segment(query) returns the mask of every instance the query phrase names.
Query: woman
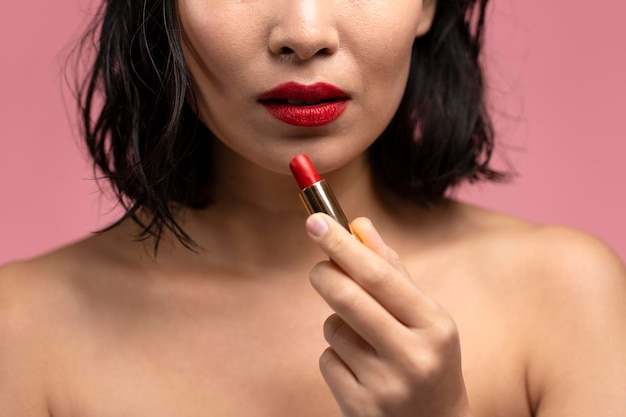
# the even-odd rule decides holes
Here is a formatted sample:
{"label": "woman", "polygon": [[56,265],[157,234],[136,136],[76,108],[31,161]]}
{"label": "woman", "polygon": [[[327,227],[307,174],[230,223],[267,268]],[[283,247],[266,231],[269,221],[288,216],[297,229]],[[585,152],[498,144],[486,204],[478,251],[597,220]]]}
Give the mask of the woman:
{"label": "woman", "polygon": [[[482,78],[478,61],[486,2],[291,0],[225,1],[182,0],[135,3],[107,0],[92,30],[98,41],[96,60],[82,92],[85,139],[96,164],[113,185],[128,214],[106,231],[37,259],[3,267],[1,277],[0,411],[6,416],[336,415],[355,416],[616,416],[625,414],[626,356],[626,275],[623,265],[603,244],[574,230],[534,225],[444,198],[445,192],[460,181],[501,178],[488,164],[493,142],[483,100]],[[357,240],[329,217],[317,213],[306,219],[287,165],[300,153],[309,154],[340,199]],[[102,108],[97,107],[99,91],[105,93]]]}

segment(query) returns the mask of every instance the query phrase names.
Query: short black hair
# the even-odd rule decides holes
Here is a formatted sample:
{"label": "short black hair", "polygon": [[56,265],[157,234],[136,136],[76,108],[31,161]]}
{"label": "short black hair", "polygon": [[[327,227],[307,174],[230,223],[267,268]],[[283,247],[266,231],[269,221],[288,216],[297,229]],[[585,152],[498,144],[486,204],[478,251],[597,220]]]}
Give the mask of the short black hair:
{"label": "short black hair", "polygon": [[494,147],[494,133],[485,98],[484,76],[480,61],[483,42],[485,15],[488,0],[439,0],[431,28],[425,35],[416,39],[413,45],[411,67],[405,92],[398,110],[386,130],[370,148],[369,155],[378,178],[397,195],[425,206],[441,200],[449,189],[464,181],[490,180],[497,181],[506,179],[509,175],[489,167]]}
{"label": "short black hair", "polygon": [[[181,207],[201,208],[211,204],[211,152],[211,145],[216,139],[196,115],[190,76],[184,58],[174,0],[104,0],[76,50],[78,59],[91,56],[88,73],[77,79],[77,95],[83,136],[96,171],[109,181],[125,213],[112,227],[129,218],[138,223],[142,231],[140,238],[155,238],[155,251],[165,228],[169,229],[188,248],[196,245],[175,219],[175,211]],[[400,106],[386,130],[370,147],[368,154],[377,178],[394,193],[407,200],[426,206],[441,200],[449,189],[463,181],[502,179],[505,175],[492,169],[489,164],[494,145],[494,136],[485,101],[483,74],[480,61],[486,7],[489,0],[438,0],[434,20],[429,32],[414,41],[409,79]],[[138,210],[144,210],[149,216],[139,218]]]}

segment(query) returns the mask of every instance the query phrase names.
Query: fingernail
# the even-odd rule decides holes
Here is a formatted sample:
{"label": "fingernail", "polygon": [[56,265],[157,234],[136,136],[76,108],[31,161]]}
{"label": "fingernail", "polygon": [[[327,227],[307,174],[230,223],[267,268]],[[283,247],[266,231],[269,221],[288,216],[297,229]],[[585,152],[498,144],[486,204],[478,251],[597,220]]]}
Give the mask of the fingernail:
{"label": "fingernail", "polygon": [[313,237],[320,238],[324,236],[329,229],[328,225],[324,219],[316,215],[312,215],[307,219],[306,224],[306,228],[309,234]]}

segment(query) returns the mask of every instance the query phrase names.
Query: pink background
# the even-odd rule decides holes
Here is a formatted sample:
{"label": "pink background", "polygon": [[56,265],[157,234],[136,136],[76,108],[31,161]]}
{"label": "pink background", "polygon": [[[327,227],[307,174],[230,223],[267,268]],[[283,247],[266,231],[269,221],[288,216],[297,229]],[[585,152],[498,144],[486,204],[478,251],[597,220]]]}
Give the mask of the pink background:
{"label": "pink background", "polygon": [[[626,120],[626,3],[621,0],[576,1],[572,0],[523,1],[495,0],[491,10],[487,49],[493,106],[498,112],[498,125],[502,147],[519,174],[511,185],[484,185],[461,191],[462,198],[537,222],[566,224],[593,233],[607,242],[626,260],[625,179],[626,138],[622,125]],[[88,163],[81,155],[72,121],[67,115],[62,93],[61,63],[64,49],[78,35],[87,1],[1,0],[0,5],[0,219],[0,263],[37,254],[79,238],[109,222],[111,203],[99,197]]]}

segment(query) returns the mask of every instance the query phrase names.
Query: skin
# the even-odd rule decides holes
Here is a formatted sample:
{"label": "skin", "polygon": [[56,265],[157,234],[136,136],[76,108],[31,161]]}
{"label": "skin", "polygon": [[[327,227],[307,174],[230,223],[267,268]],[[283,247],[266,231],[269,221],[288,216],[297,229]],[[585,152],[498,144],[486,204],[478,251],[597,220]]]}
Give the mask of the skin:
{"label": "skin", "polygon": [[[306,153],[315,159],[321,172],[329,172],[344,166],[358,156],[381,134],[397,109],[407,82],[413,39],[428,29],[435,4],[431,2],[424,12],[420,1],[305,1],[273,0],[237,2],[222,0],[214,1],[178,0],[178,8],[183,34],[183,46],[197,95],[199,116],[224,144],[241,157],[273,172],[287,174],[289,159],[300,153]],[[257,101],[259,95],[287,81],[294,81],[308,85],[317,82],[325,82],[339,87],[351,97],[350,105],[341,118],[330,126],[318,128],[296,129],[271,117]]]}
{"label": "skin", "polygon": [[[166,235],[157,257],[151,255],[151,243],[133,240],[138,228],[130,222],[45,255],[0,267],[0,415],[32,417],[55,416],[332,416],[360,417],[471,416],[626,416],[626,272],[622,263],[601,241],[580,232],[556,226],[539,226],[449,200],[426,211],[403,202],[379,187],[362,153],[394,114],[405,81],[410,40],[427,31],[434,5],[405,0],[356,2],[335,0],[229,1],[180,0],[179,5],[186,55],[195,83],[201,118],[221,138],[216,147],[217,203],[206,209],[180,211],[178,220],[203,249],[191,253]],[[323,128],[295,128],[273,119],[256,101],[257,95],[279,83],[293,80],[301,82],[329,81],[350,93],[351,103],[341,119]],[[323,214],[306,218],[287,170],[289,159],[307,151],[332,185],[352,223],[356,239]]]}

